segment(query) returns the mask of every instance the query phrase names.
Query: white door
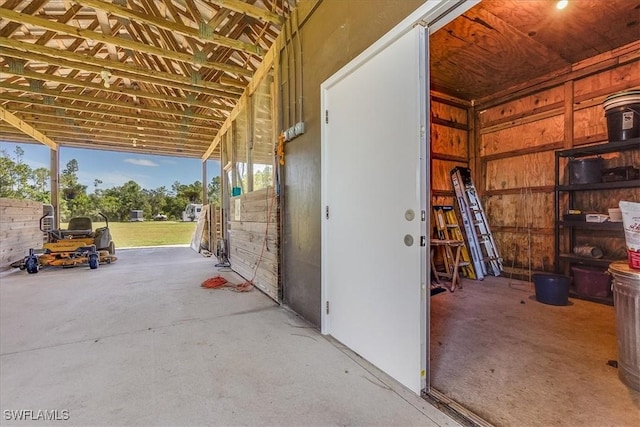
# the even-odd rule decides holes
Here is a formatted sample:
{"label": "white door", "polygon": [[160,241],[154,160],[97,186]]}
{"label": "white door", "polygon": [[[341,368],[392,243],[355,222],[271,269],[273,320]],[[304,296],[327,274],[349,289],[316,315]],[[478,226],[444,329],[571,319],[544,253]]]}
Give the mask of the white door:
{"label": "white door", "polygon": [[322,237],[322,332],[332,336],[418,394],[426,384],[427,336],[426,324],[428,305],[426,278],[427,269],[426,224],[423,214],[426,210],[427,126],[427,29],[417,26],[369,55],[356,66],[323,84],[322,174],[323,222]]}

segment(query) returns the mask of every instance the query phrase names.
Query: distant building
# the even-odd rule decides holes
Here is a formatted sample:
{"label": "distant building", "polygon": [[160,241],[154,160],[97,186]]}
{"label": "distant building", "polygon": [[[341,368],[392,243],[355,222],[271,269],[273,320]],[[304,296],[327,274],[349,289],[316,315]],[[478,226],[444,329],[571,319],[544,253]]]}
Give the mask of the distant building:
{"label": "distant building", "polygon": [[202,204],[197,204],[189,203],[186,207],[184,212],[183,213],[183,221],[196,221],[200,215],[200,214],[202,210]]}
{"label": "distant building", "polygon": [[144,221],[144,215],[143,210],[131,210],[130,215],[130,220],[131,222]]}

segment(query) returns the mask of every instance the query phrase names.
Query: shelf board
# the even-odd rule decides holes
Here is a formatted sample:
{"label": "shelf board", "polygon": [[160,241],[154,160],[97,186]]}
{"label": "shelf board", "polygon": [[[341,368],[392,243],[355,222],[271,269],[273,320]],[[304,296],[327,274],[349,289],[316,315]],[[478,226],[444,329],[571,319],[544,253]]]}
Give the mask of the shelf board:
{"label": "shelf board", "polygon": [[614,262],[620,261],[624,261],[624,259],[595,258],[582,257],[577,255],[564,253],[566,254],[560,254],[559,257],[560,260],[570,261],[575,264],[582,264],[587,265],[600,266],[604,267]]}
{"label": "shelf board", "polygon": [[623,232],[624,230],[622,222],[607,222],[609,221],[599,223],[597,222],[575,221],[559,221],[558,223],[560,226],[577,228],[599,230],[610,230]]}
{"label": "shelf board", "polygon": [[619,181],[598,183],[584,184],[559,185],[555,187],[556,191],[577,191],[598,190],[615,189],[632,188],[636,187],[640,188],[640,179],[635,179],[637,180]]}
{"label": "shelf board", "polygon": [[556,154],[560,157],[580,157],[601,154],[616,151],[622,151],[636,149],[640,148],[640,137],[638,138],[634,138],[624,141],[611,141],[607,143],[583,147],[579,147],[570,149],[557,151]]}

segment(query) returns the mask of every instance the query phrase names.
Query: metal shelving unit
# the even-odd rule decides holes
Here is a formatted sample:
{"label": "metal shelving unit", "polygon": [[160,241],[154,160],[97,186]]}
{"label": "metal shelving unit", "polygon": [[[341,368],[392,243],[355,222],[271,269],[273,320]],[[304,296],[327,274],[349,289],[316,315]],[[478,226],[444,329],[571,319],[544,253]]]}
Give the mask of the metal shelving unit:
{"label": "metal shelving unit", "polygon": [[[640,188],[640,179],[621,181],[584,184],[568,184],[560,182],[561,158],[577,158],[633,150],[640,150],[640,137],[624,141],[613,141],[608,143],[557,151],[555,155],[555,185],[554,198],[555,208],[554,212],[555,226],[554,232],[555,244],[555,254],[554,265],[557,273],[564,273],[562,266],[575,264],[606,268],[610,263],[619,260],[604,258],[597,259],[581,257],[572,253],[563,252],[562,241],[568,235],[569,247],[573,248],[575,240],[574,230],[600,230],[610,233],[612,237],[619,237],[624,243],[624,230],[621,222],[606,222],[600,223],[581,221],[570,221],[562,219],[561,204],[561,194],[568,194],[568,209],[574,209],[574,193],[582,191],[601,191],[630,188]],[[613,304],[612,298],[604,298],[586,297],[572,293],[571,296],[608,304]]]}

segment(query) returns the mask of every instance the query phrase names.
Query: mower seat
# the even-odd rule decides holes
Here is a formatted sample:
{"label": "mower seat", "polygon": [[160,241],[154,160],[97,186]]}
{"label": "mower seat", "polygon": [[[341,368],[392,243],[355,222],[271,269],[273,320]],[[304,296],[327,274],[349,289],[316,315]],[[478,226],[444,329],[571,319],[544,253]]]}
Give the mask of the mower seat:
{"label": "mower seat", "polygon": [[90,237],[94,237],[94,233],[92,229],[92,220],[88,217],[74,217],[69,222],[67,230],[60,230],[60,233],[63,238],[73,238]]}

